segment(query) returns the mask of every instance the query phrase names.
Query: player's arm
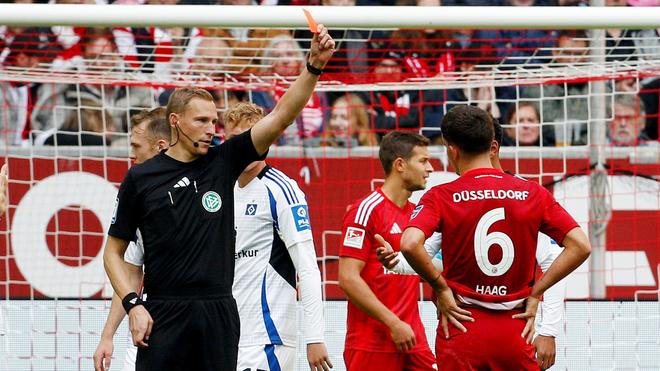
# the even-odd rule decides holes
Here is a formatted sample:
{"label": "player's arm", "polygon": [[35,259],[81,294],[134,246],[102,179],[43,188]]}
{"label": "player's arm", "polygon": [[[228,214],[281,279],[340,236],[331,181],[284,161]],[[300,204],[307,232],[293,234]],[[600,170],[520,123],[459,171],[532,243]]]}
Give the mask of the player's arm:
{"label": "player's arm", "polygon": [[373,318],[382,323],[390,329],[392,338],[398,350],[405,351],[412,349],[416,345],[416,340],[414,332],[409,324],[401,320],[380,301],[362,278],[361,273],[366,263],[362,260],[345,256],[340,258],[339,263],[339,285],[351,302],[368,315]]}
{"label": "player's arm", "polygon": [[449,337],[448,322],[465,333],[467,330],[459,321],[473,321],[470,312],[459,307],[455,301],[453,293],[441,273],[433,264],[430,257],[424,249],[424,243],[427,237],[432,235],[435,231],[440,230],[442,223],[442,218],[440,206],[436,201],[437,195],[437,187],[426,192],[413,212],[411,219],[401,238],[400,247],[401,251],[411,266],[421,277],[429,283],[436,293],[437,299],[437,308],[440,315],[441,326],[446,337]]}
{"label": "player's arm", "polygon": [[528,320],[522,335],[527,338],[527,342],[531,342],[534,331],[534,321],[540,299],[548,289],[564,278],[578,267],[589,257],[591,250],[591,245],[586,235],[571,216],[557,203],[549,192],[543,188],[543,195],[547,200],[541,228],[541,232],[547,235],[562,245],[564,249],[548,269],[533,286],[531,293],[527,300],[525,312],[514,317]]}
{"label": "player's arm", "polygon": [[105,269],[116,294],[122,299],[122,306],[128,311],[129,319],[129,326],[133,339],[133,343],[137,346],[144,347],[148,346],[146,342],[150,335],[153,324],[153,320],[141,301],[135,290],[132,289],[130,278],[126,268],[129,264],[124,261],[124,255],[128,246],[129,240],[134,239],[137,233],[138,221],[137,221],[140,209],[135,186],[130,169],[119,189],[115,211],[108,234],[104,254],[104,263]]}
{"label": "player's arm", "polygon": [[[541,320],[537,322],[537,335],[534,340],[534,344],[536,349],[538,362],[541,369],[548,369],[554,365],[556,356],[556,342],[555,340],[559,333],[560,326],[562,322],[565,296],[565,280],[561,280],[546,291],[543,297],[543,301],[538,308],[541,315]],[[546,272],[562,251],[561,247],[547,236],[543,234],[539,234],[539,239],[536,256],[538,264],[543,272]]]}
{"label": "player's arm", "polygon": [[[319,76],[311,73],[305,68],[296,80],[279,101],[272,111],[252,128],[251,135],[254,146],[260,156],[264,154],[270,146],[298,116],[313,94]],[[322,70],[331,57],[335,47],[335,43],[325,27],[319,23],[317,32],[313,37],[307,62],[312,66]]]}
{"label": "player's arm", "polygon": [[[301,191],[296,182],[282,174],[282,181],[287,183],[295,195],[294,200],[289,201],[279,189],[273,189],[271,193],[275,199],[275,206],[277,210],[277,218],[276,225],[280,238],[284,241],[297,273],[300,291],[300,297],[303,307],[303,325],[305,341],[307,345],[307,358],[311,371],[323,371],[333,367],[328,354],[324,339],[325,330],[324,311],[321,286],[321,276],[318,266],[305,193]],[[274,173],[279,171],[273,168]]]}
{"label": "player's arm", "polygon": [[[417,274],[407,261],[403,255],[398,252],[394,251],[390,244],[379,235],[376,235],[376,241],[381,245],[376,250],[378,259],[385,268],[397,274],[412,275],[417,275]],[[440,248],[441,244],[441,234],[435,233],[425,241],[424,246],[427,253],[432,259],[432,264],[440,271],[444,270],[443,269],[442,257]]]}
{"label": "player's arm", "polygon": [[7,163],[5,163],[0,170],[0,218],[3,216],[6,210],[7,202],[7,194],[6,196],[8,186]]}
{"label": "player's arm", "polygon": [[[95,371],[104,371],[110,368],[113,351],[113,338],[126,313],[122,305],[121,299],[117,294],[113,294],[109,314],[101,334],[100,341],[93,356]],[[143,275],[141,266],[137,266],[127,263],[126,267],[132,291],[139,291]]]}

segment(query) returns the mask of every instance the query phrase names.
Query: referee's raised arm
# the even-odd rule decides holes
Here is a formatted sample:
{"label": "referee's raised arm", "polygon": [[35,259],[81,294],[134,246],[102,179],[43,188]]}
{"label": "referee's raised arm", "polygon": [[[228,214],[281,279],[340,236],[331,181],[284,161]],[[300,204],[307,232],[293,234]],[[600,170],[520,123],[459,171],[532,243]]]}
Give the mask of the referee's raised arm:
{"label": "referee's raised arm", "polygon": [[313,36],[306,67],[280,100],[272,112],[258,122],[251,130],[251,136],[255,148],[260,155],[264,154],[270,146],[284,131],[289,125],[293,123],[309,100],[314,91],[317,82],[325,66],[334,52],[335,43],[324,26],[319,23],[317,32]]}

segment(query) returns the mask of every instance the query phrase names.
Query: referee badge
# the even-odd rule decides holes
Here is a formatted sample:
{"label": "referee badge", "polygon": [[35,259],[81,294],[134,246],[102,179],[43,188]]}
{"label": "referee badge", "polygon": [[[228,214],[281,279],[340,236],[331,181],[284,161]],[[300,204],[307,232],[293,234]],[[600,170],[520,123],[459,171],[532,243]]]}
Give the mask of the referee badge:
{"label": "referee badge", "polygon": [[208,191],[203,195],[202,200],[202,205],[206,211],[214,213],[220,210],[222,203],[221,196],[220,198],[219,194],[213,191]]}

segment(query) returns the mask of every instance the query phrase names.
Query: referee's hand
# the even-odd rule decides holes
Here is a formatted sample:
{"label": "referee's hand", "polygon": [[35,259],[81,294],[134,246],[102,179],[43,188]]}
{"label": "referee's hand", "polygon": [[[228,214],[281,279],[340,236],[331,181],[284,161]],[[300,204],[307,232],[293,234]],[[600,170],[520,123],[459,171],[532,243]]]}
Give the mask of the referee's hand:
{"label": "referee's hand", "polygon": [[138,347],[148,347],[148,341],[152,330],[153,320],[149,313],[143,305],[138,305],[129,310],[129,327],[131,332],[134,345]]}

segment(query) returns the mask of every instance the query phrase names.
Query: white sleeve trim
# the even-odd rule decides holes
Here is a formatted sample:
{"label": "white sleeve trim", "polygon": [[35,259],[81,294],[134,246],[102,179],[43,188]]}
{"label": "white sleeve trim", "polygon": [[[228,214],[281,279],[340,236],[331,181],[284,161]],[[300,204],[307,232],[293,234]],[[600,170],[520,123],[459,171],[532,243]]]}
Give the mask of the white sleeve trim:
{"label": "white sleeve trim", "polygon": [[[539,311],[540,319],[537,323],[537,331],[538,335],[557,337],[560,332],[560,328],[563,321],[564,304],[566,283],[564,278],[556,284],[550,287],[544,294],[543,302],[539,306]],[[563,249],[547,236],[543,234],[539,234],[537,249],[537,262],[543,272],[546,272],[558,256],[562,253]]]}
{"label": "white sleeve trim", "polygon": [[[427,253],[432,259],[432,263],[441,273],[443,270],[443,266],[441,250],[441,234],[436,232],[424,242],[424,247]],[[402,253],[398,253],[397,258],[399,261],[395,267],[391,269],[391,271],[399,274],[416,275],[416,271],[412,268],[405,258]]]}
{"label": "white sleeve trim", "polygon": [[318,268],[313,240],[293,244],[288,250],[297,273],[299,282],[300,292],[300,296],[303,308],[303,327],[305,344],[324,342],[325,325],[324,318],[324,308],[322,299],[321,280],[320,272]]}

